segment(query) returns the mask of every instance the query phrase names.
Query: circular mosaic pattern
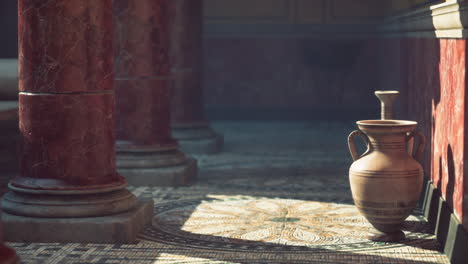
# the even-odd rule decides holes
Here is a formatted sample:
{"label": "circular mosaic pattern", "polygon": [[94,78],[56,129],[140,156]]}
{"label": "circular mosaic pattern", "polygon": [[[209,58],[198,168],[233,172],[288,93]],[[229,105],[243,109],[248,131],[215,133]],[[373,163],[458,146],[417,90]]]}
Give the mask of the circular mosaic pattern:
{"label": "circular mosaic pattern", "polygon": [[[369,223],[359,213],[353,205],[291,199],[278,199],[235,196],[215,196],[209,201],[176,201],[156,206],[156,210],[152,226],[144,232],[143,238],[155,241],[213,250],[229,250],[294,251],[347,250],[374,250],[384,247],[393,247],[398,244],[388,244],[372,242],[366,239],[373,229]],[[416,216],[411,216],[406,222],[404,230],[407,234],[405,245],[421,243],[428,235],[426,223]]]}

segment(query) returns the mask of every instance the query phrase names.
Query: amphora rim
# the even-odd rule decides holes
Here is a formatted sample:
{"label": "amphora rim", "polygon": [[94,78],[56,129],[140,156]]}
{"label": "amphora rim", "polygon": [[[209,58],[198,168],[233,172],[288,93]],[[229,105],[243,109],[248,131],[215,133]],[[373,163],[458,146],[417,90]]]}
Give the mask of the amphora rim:
{"label": "amphora rim", "polygon": [[377,95],[382,95],[380,94],[384,95],[388,94],[393,95],[400,94],[400,92],[396,90],[378,90],[374,92]]}
{"label": "amphora rim", "polygon": [[382,133],[389,132],[395,133],[404,132],[411,132],[416,128],[418,124],[416,121],[404,120],[361,120],[356,122],[359,128],[364,131],[375,132],[384,132]]}

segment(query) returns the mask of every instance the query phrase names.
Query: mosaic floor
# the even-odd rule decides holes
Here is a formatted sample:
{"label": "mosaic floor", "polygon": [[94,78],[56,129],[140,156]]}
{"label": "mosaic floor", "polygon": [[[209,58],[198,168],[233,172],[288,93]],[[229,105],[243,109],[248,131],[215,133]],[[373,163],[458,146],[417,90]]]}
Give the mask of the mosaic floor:
{"label": "mosaic floor", "polygon": [[366,237],[372,229],[353,205],[348,186],[347,167],[350,163],[346,147],[346,136],[353,128],[353,124],[266,123],[224,122],[213,125],[217,130],[224,133],[226,141],[225,152],[217,155],[199,156],[200,174],[198,183],[192,187],[168,188],[132,187],[132,191],[139,197],[151,197],[155,202],[155,212],[152,225],[147,227],[141,235],[137,244],[131,245],[59,244],[33,244],[11,243],[26,264],[52,264],[59,263],[74,264],[97,263],[101,264],[122,263],[163,264],[188,263],[269,263],[449,263],[447,258],[439,252],[439,246],[429,232],[427,223],[417,212],[407,219],[404,228],[407,238],[399,243],[377,243],[368,241]]}

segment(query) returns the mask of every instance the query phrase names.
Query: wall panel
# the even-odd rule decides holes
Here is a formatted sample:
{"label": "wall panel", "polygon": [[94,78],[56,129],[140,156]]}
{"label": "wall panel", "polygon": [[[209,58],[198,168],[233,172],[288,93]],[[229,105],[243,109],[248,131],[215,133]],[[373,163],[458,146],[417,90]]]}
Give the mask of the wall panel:
{"label": "wall panel", "polygon": [[366,21],[376,19],[382,17],[384,11],[384,7],[380,1],[358,0],[348,1],[350,0],[330,0],[330,17],[333,22],[351,22]]}
{"label": "wall panel", "polygon": [[308,24],[322,24],[330,22],[335,23],[360,22],[366,21],[380,17],[384,14],[384,6],[381,1],[369,0],[264,0],[205,0],[204,4],[205,18],[207,23],[266,23]]}
{"label": "wall panel", "polygon": [[327,12],[326,11],[327,5],[326,0],[297,0],[296,5],[295,21],[299,24],[306,24],[308,23],[313,24],[326,23],[326,16]]}
{"label": "wall panel", "polygon": [[204,11],[205,17],[208,23],[257,23],[261,22],[272,23],[291,23],[292,19],[292,13],[295,1],[285,0],[204,0]]}

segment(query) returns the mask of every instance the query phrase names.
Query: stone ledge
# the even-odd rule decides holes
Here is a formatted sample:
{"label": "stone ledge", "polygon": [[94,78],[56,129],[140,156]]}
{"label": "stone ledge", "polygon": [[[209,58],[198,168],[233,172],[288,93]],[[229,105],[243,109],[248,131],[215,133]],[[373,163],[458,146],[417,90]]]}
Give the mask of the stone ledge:
{"label": "stone ledge", "polygon": [[153,168],[117,168],[117,170],[121,175],[125,177],[128,183],[133,186],[163,186],[167,187],[174,186],[188,186],[193,184],[196,180],[198,172],[197,163],[196,159],[188,158],[186,162],[182,164],[173,166]]}
{"label": "stone ledge", "polygon": [[430,225],[438,241],[443,246],[443,251],[449,258],[452,264],[461,264],[466,263],[466,250],[468,247],[468,231],[464,229],[462,225],[452,211],[445,200],[442,197],[439,191],[435,188],[431,182],[427,185],[424,206],[424,214]]}
{"label": "stone ledge", "polygon": [[296,38],[338,39],[347,38],[366,38],[375,35],[379,20],[374,21],[358,23],[317,24],[255,24],[249,23],[239,24],[215,24],[205,23],[203,37],[208,39],[213,38],[233,38],[244,37],[267,38],[275,38],[279,37]]}
{"label": "stone ledge", "polygon": [[466,29],[468,26],[468,2],[461,0],[452,0],[446,2],[428,7],[424,7],[408,11],[400,14],[387,17],[382,22],[379,27],[379,31],[381,35],[392,37],[396,36],[442,38],[464,38],[468,37]]}
{"label": "stone ledge", "polygon": [[107,243],[111,244],[124,243],[135,243],[138,235],[146,225],[150,224],[153,216],[154,204],[153,200],[140,200],[136,207],[127,212],[119,214],[101,217],[79,218],[35,218],[12,215],[7,213],[3,213],[4,237],[6,241],[15,242],[56,243]]}
{"label": "stone ledge", "polygon": [[208,138],[194,139],[178,139],[179,147],[184,152],[191,154],[213,154],[218,153],[221,151],[224,144],[224,136],[220,134],[216,133],[212,137]]}

